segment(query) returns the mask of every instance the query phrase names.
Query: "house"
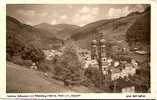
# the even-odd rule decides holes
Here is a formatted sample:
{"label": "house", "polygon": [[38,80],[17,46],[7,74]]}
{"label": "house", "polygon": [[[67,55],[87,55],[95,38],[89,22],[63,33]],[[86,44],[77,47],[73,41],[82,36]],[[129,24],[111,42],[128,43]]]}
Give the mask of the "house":
{"label": "house", "polygon": [[52,60],[57,54],[57,56],[61,56],[62,54],[63,53],[56,50],[52,50],[54,49],[50,50],[43,50],[43,51],[45,55],[47,60]]}
{"label": "house", "polygon": [[121,89],[122,93],[135,93],[135,86],[132,86],[128,87],[122,88],[122,91]]}
{"label": "house", "polygon": [[118,67],[120,65],[119,61],[115,61],[114,63],[114,67]]}
{"label": "house", "polygon": [[98,64],[96,60],[87,60],[89,61],[85,61],[84,67],[85,69],[89,67],[93,67],[98,68]]}
{"label": "house", "polygon": [[[120,78],[122,78],[122,79],[129,76],[130,74],[131,76],[135,75],[136,71],[136,68],[134,67],[133,66],[131,63],[126,63],[125,66],[126,67],[121,70],[119,68],[115,67],[114,66],[111,70],[112,75],[111,73],[111,80],[116,80]],[[118,64],[119,63],[115,64],[113,64],[117,66]]]}
{"label": "house", "polygon": [[138,64],[135,59],[132,59],[131,62],[133,66],[137,69],[138,69]]}

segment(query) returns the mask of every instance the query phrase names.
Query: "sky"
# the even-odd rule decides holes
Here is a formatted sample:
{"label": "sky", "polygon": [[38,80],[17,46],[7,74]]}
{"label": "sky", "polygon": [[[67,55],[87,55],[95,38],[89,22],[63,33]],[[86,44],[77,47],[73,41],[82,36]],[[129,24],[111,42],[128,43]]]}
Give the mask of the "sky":
{"label": "sky", "polygon": [[7,15],[15,18],[21,22],[30,25],[36,25],[42,23],[48,23],[53,25],[56,24],[71,24],[81,26],[83,26],[89,23],[104,19],[118,18],[119,17],[125,16],[131,12],[133,12],[137,11],[142,12],[145,8],[145,7],[149,5],[135,4],[57,4],[34,4],[8,4],[6,9],[7,11]]}

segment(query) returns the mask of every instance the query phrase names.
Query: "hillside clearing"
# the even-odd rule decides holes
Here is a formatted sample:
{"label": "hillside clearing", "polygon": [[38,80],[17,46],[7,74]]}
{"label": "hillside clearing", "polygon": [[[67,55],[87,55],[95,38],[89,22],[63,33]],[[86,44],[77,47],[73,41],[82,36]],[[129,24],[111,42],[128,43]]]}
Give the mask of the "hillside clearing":
{"label": "hillside clearing", "polygon": [[32,69],[25,68],[25,67],[14,64],[10,62],[7,62],[7,80],[6,88],[8,93],[40,93],[55,93],[59,92],[63,93],[72,92],[72,93],[77,92],[85,92],[89,93],[94,92],[98,92],[98,90],[94,89],[93,90],[88,88],[84,86],[79,86],[67,87],[63,85],[63,82],[55,80],[56,79],[48,79],[44,78],[44,73],[42,72],[36,71]]}

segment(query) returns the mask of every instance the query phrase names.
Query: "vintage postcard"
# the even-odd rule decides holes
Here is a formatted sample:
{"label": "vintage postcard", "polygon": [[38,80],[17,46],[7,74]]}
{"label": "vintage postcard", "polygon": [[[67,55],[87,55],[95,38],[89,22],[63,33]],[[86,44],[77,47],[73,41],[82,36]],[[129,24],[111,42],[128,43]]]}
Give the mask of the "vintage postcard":
{"label": "vintage postcard", "polygon": [[16,0],[14,1],[10,0],[2,1],[1,7],[2,11],[0,23],[2,27],[1,39],[1,56],[2,54],[1,63],[1,78],[2,84],[0,89],[2,98],[34,98],[47,99],[51,98],[62,99],[79,99],[84,98],[89,99],[93,99],[97,98],[110,100],[111,99],[117,99],[122,100],[126,99],[149,100],[155,100],[157,91],[155,88],[157,83],[155,78],[156,74],[155,49],[156,51],[155,42],[155,34],[156,30],[155,26],[157,21],[155,17],[156,13],[155,12],[157,5],[157,1],[133,1],[107,1],[95,0],[91,2],[88,0],[86,1],[80,0],[76,2],[68,1],[48,1],[43,2],[42,0],[39,2],[35,0],[22,1]]}

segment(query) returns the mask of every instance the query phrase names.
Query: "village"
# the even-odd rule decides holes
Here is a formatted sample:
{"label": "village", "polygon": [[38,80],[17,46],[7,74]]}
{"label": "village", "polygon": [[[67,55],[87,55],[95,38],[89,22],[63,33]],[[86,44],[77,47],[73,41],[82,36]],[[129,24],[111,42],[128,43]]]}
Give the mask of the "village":
{"label": "village", "polygon": [[[102,67],[103,75],[106,76],[110,74],[111,77],[110,78],[111,81],[115,81],[119,79],[124,79],[124,80],[128,79],[129,76],[134,76],[136,74],[136,70],[139,69],[138,63],[137,63],[135,59],[130,59],[129,63],[128,61],[117,61],[111,58],[112,57],[107,57],[106,58],[105,53],[104,53],[102,57]],[[79,47],[78,52],[78,54],[79,58],[83,64],[83,69],[86,69],[91,67],[99,69],[99,65],[98,64],[97,59],[92,59],[91,54],[91,52],[89,50],[85,49],[80,49]],[[57,56],[61,56],[62,54],[62,52],[57,50],[43,50],[43,51],[45,55],[47,60],[51,61]],[[127,86],[129,87],[125,87],[121,89],[121,92],[127,93],[126,92],[130,93],[135,92],[135,86]]]}
{"label": "village", "polygon": [[[51,16],[38,19],[37,17],[33,16],[29,18],[24,14],[12,13],[12,9],[19,11],[24,7],[17,5],[8,6],[8,10],[6,18],[7,37],[6,41],[7,79],[7,92],[35,92],[33,91],[42,92],[68,92],[69,90],[74,92],[105,93],[146,93],[150,92],[150,82],[151,62],[150,55],[151,57],[150,42],[150,9],[150,5],[141,4],[142,9],[135,9],[139,5],[110,5],[109,9],[107,5],[88,5],[71,5],[74,9],[71,8],[64,5],[50,6],[48,5],[44,6],[35,6],[25,5],[29,8],[32,7],[35,11],[40,12],[41,7],[45,7],[49,9],[43,12],[49,12]],[[128,7],[130,10],[125,15],[115,16],[117,13],[112,13],[110,17],[106,18],[111,13],[104,13],[104,11],[109,11],[114,7],[121,7],[119,9]],[[80,21],[85,14],[89,20],[88,14],[92,14],[91,20]],[[50,11],[57,11],[58,16],[54,17],[55,13]],[[26,22],[21,21],[21,18],[25,19],[28,21]],[[98,13],[91,13],[91,10]],[[17,71],[21,73],[16,75]],[[28,22],[32,22],[32,24],[26,23]],[[39,83],[38,87],[35,83]],[[61,10],[67,11],[66,13]],[[31,76],[28,76],[30,72]],[[31,86],[33,82],[34,86]],[[19,81],[24,83],[19,83]]]}

